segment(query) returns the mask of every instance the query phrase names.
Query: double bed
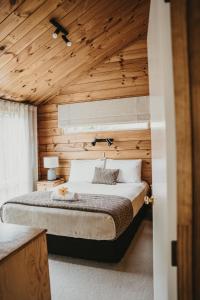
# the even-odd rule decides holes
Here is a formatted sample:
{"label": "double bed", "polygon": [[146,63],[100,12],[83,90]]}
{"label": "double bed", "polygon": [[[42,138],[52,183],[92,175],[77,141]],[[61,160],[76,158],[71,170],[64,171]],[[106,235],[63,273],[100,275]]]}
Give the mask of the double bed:
{"label": "double bed", "polygon": [[[116,261],[120,260],[127,248],[144,214],[144,196],[149,192],[149,186],[145,181],[137,182],[126,182],[124,183],[118,182],[114,185],[102,184],[95,184],[90,182],[70,181],[52,189],[52,192],[47,192],[42,193],[36,192],[32,193],[34,196],[31,203],[30,198],[30,194],[7,201],[1,208],[1,217],[3,222],[8,223],[21,224],[36,227],[47,228],[47,237],[49,252],[59,254],[103,261]],[[46,200],[51,193],[56,192],[62,187],[66,187],[71,191],[80,195],[80,202],[84,203],[84,199],[88,198],[92,201],[95,195],[95,201],[100,203],[104,197],[104,203],[110,203],[109,209],[102,209],[93,209],[93,207],[80,208],[75,202],[67,206],[65,202],[55,201],[53,206],[49,205],[50,199]],[[120,221],[128,221],[119,233],[114,215],[118,214]],[[129,215],[129,220],[124,219],[127,215],[127,210],[131,210],[133,214]],[[119,214],[118,209],[121,210],[122,218]],[[44,203],[39,200],[45,197]],[[128,204],[127,209],[123,204]]]}

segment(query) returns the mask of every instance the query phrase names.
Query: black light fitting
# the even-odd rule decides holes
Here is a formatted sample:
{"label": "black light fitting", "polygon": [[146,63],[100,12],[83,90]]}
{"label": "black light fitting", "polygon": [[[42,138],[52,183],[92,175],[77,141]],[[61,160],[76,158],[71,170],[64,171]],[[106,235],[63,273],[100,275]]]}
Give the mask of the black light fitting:
{"label": "black light fitting", "polygon": [[52,33],[52,36],[55,40],[58,37],[59,33],[62,33],[62,38],[66,43],[68,47],[71,47],[72,46],[72,42],[67,38],[68,32],[64,27],[57,22],[55,18],[51,18],[53,19],[50,19],[50,23],[57,29]]}
{"label": "black light fitting", "polygon": [[107,142],[108,146],[111,146],[113,143],[114,139],[113,138],[99,139],[95,138],[94,141],[91,142],[92,146],[95,146],[97,142]]}
{"label": "black light fitting", "polygon": [[13,5],[15,5],[17,1],[15,0],[10,0],[10,4]]}

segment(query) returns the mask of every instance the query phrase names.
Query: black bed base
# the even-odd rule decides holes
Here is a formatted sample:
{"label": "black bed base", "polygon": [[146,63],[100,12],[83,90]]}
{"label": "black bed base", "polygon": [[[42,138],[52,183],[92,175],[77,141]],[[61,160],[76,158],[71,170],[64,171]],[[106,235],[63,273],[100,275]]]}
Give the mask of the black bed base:
{"label": "black bed base", "polygon": [[48,252],[52,254],[62,255],[67,256],[86,259],[99,261],[102,262],[117,262],[121,260],[125,253],[143,218],[145,214],[146,208],[147,207],[143,206],[138,213],[134,218],[132,222],[126,230],[118,239],[111,241],[106,241],[90,240],[78,238],[67,237],[52,235],[48,234],[47,236]]}

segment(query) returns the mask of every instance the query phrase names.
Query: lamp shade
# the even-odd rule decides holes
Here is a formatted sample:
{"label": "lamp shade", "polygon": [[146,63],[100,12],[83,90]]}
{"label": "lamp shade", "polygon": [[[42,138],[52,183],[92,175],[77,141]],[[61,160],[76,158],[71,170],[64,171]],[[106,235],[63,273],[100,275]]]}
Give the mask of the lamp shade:
{"label": "lamp shade", "polygon": [[53,157],[44,157],[44,168],[55,168],[59,166],[58,157],[54,156],[56,157],[51,156]]}

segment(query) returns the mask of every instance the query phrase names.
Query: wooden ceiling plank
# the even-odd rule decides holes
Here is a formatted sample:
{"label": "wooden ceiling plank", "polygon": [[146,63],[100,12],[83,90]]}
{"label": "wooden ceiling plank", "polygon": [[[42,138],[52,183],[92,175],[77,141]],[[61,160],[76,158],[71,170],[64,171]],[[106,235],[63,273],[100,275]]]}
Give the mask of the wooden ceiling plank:
{"label": "wooden ceiling plank", "polygon": [[[42,34],[32,38],[28,41],[27,34],[15,42],[18,36],[15,31],[13,37],[11,32],[7,40],[14,45],[11,47],[17,51],[21,42],[21,47],[17,55],[17,60],[15,53],[8,53],[6,59],[10,54],[9,61],[0,69],[0,87],[3,95],[7,95],[21,101],[26,99],[30,101],[34,101],[38,104],[42,101],[50,100],[57,95],[63,97],[71,96],[74,101],[79,101],[79,98],[85,96],[90,99],[97,93],[98,98],[98,84],[104,89],[103,95],[110,97],[111,92],[115,90],[117,85],[120,91],[124,90],[125,94],[129,95],[135,91],[135,93],[148,93],[146,47],[145,42],[147,29],[148,11],[147,5],[148,0],[136,1],[124,0],[126,5],[118,4],[113,0],[104,2],[104,6],[111,10],[114,5],[120,13],[114,13],[114,21],[110,13],[111,20],[107,25],[105,16],[108,10],[104,9],[105,15],[99,13],[103,1],[99,1],[93,6],[96,10],[96,16],[88,18],[84,24],[84,13],[70,24],[70,32],[69,36],[74,38],[73,42],[78,42],[70,49],[65,48],[62,39],[58,44],[55,40],[55,47],[51,48],[52,40],[50,40],[50,31],[48,27]],[[43,18],[41,22],[38,18],[34,28],[30,27],[28,32],[31,36],[36,26],[45,20],[48,26],[47,19]],[[93,1],[84,0],[85,10],[86,12],[89,4]],[[138,40],[144,40],[137,44],[132,45],[132,41]],[[129,68],[134,61],[136,69],[132,70]],[[129,69],[123,81],[125,68]],[[32,26],[30,20],[26,19],[27,25]],[[69,24],[66,18],[64,25],[62,19],[61,23],[68,28],[65,24]],[[86,73],[85,80],[81,82],[81,77]],[[142,64],[142,69],[137,70],[139,67],[139,60]],[[147,85],[142,92],[140,87]],[[43,44],[42,36],[47,38]],[[108,71],[111,77],[108,83]],[[25,82],[29,86],[22,88]],[[89,79],[92,73],[94,79]],[[131,9],[135,9],[133,15]],[[22,45],[25,41],[25,49]],[[130,85],[134,81],[134,87]],[[48,44],[50,49],[45,48]],[[24,70],[22,71],[21,66],[24,66]],[[3,54],[0,58],[0,67],[1,61]],[[6,60],[2,60],[3,65]]]}
{"label": "wooden ceiling plank", "polygon": [[[80,50],[79,53],[82,52],[76,57],[71,57],[69,62],[62,61],[57,67],[54,67],[54,72],[52,73],[50,79],[53,75],[59,81],[64,76],[59,74],[65,73],[67,68],[68,73],[73,71],[77,68],[84,63],[78,58],[84,57],[84,61],[88,60],[87,64],[84,64],[83,68],[88,68],[92,60],[92,64],[96,59],[98,64],[99,61],[97,60],[98,56],[98,51],[101,57],[102,52],[102,48],[110,47],[110,52],[104,55],[104,59],[109,55],[111,55],[122,48],[130,43],[130,39],[135,35],[134,34],[130,35],[130,30],[134,32],[134,27],[138,31],[144,32],[146,29],[146,25],[143,25],[145,17],[145,13],[137,23],[135,22],[132,15],[129,15],[132,20],[127,24],[129,18],[123,18],[120,24],[119,23],[114,26],[103,35],[103,42],[101,36],[91,43],[93,44],[92,50],[89,44],[89,54],[86,47]],[[114,33],[120,34],[118,33],[122,26],[121,34],[124,33],[124,42],[123,39],[116,41],[115,42],[116,36],[113,37]],[[113,42],[117,45],[117,49],[111,50],[114,46]],[[138,14],[144,13],[142,9],[136,12]],[[41,83],[41,88],[45,89],[44,88],[45,84]],[[94,59],[91,59],[93,54],[95,55]],[[71,77],[72,74],[70,74],[70,80],[74,80]],[[50,74],[45,74],[45,79],[48,75]],[[127,12],[123,12],[123,14],[127,14]],[[137,24],[138,27],[135,27],[135,24]],[[37,84],[38,90],[40,88]],[[91,65],[90,68],[93,66]],[[130,10],[130,5],[129,8]]]}
{"label": "wooden ceiling plank", "polygon": [[[47,1],[46,1],[35,11],[22,23],[9,34],[6,38],[13,44],[14,44],[32,30],[38,24],[42,21],[53,11],[62,6],[61,6],[64,0],[49,0]],[[44,25],[49,25],[48,23]],[[62,12],[62,10],[59,11]],[[5,40],[1,41],[4,42],[4,41]]]}
{"label": "wooden ceiling plank", "polygon": [[[102,2],[98,3],[97,9],[97,13],[93,15],[91,15],[91,18],[86,22],[84,22],[84,20],[79,19],[78,22],[81,26],[82,24],[84,26],[79,28],[82,30],[78,30],[70,31],[69,34],[69,38],[70,38],[76,42],[74,43],[80,43],[84,37],[83,35],[84,35],[88,38],[83,41],[83,42],[88,43],[88,42],[93,40],[100,35],[102,31],[101,32],[100,27],[102,28],[105,33],[111,27],[118,22],[117,16],[121,17],[119,15],[122,10],[122,6],[124,10],[126,10],[128,6],[128,1],[126,0],[115,0],[111,5],[109,1],[106,1],[106,6],[103,7]],[[74,33],[72,38],[70,33]]]}
{"label": "wooden ceiling plank", "polygon": [[[25,61],[23,67],[23,64],[18,65],[16,70],[21,69],[23,69],[23,72],[19,75],[17,71],[16,73],[18,74],[14,74],[10,75],[10,73],[8,78],[3,78],[2,83],[4,84],[4,88],[6,88],[6,82],[8,82],[8,88],[9,86],[9,82],[13,83],[14,78],[18,78],[17,79],[18,82],[19,78],[24,77],[26,78],[30,74],[33,74],[33,70],[40,66],[41,64],[44,72],[44,62],[47,71],[48,69],[51,65],[47,64],[46,58],[48,60],[49,58],[49,63],[53,62],[55,65],[54,60],[55,58],[56,60],[55,53],[55,49],[51,50],[53,51],[48,51],[48,53],[45,57],[43,53],[41,53],[41,54],[37,52],[33,53],[30,59]],[[106,6],[107,7],[108,3],[109,2],[105,1],[105,5],[103,7],[103,2],[101,2],[101,10],[93,7],[92,8],[93,11],[89,10],[85,13],[85,17],[81,16],[78,21],[79,22],[90,20],[92,16],[94,16],[102,11],[103,16],[104,14]],[[69,51],[69,47],[68,49],[65,44],[61,40],[61,48],[65,50],[62,50],[66,52],[65,58]],[[77,20],[73,21],[73,25],[77,28]],[[39,69],[38,71],[40,75],[42,71],[42,70]],[[29,74],[25,71],[27,70],[31,70]],[[30,67],[26,68],[25,67],[27,63]],[[24,85],[27,84],[25,83],[27,82],[22,80]],[[79,16],[78,14],[74,12],[74,15]],[[61,50],[61,56],[63,56],[63,52]],[[122,1],[121,1],[117,1],[115,2],[122,3]],[[52,44],[52,40],[51,39],[50,44]],[[51,55],[53,59],[50,59]],[[111,11],[114,9],[113,6]],[[43,57],[41,60],[39,58]],[[109,13],[108,9],[107,8],[108,13]],[[32,67],[33,64],[34,69]],[[49,82],[48,80],[47,78],[47,82]],[[58,51],[59,53],[59,48]],[[63,59],[62,57],[61,60]],[[32,81],[33,83],[33,78]]]}
{"label": "wooden ceiling plank", "polygon": [[20,0],[16,1],[16,4],[15,5],[11,5],[9,0],[1,0],[0,5],[0,23],[1,23],[15,10],[20,6],[18,5],[20,5],[26,0]]}
{"label": "wooden ceiling plank", "polygon": [[[19,54],[18,59],[23,62],[18,64],[9,72],[4,73],[4,77],[3,74],[1,80],[1,85],[3,85],[5,89],[14,83],[20,82],[19,83],[21,88],[26,84],[25,80],[21,79],[22,78],[27,76],[34,72],[34,68],[32,68],[32,65],[35,65],[35,69],[38,64],[43,64],[47,61],[49,60],[53,61],[58,57],[63,55],[63,51],[66,51],[66,46],[64,43],[60,43],[57,40],[55,44],[50,43],[48,47],[48,44],[43,45],[38,49],[37,49],[35,53],[33,48],[29,47],[22,53]],[[48,54],[44,56],[44,51],[46,50]],[[49,31],[49,37],[50,35],[51,37],[51,31]],[[59,47],[55,46],[59,43]],[[50,37],[51,41],[53,39]],[[15,83],[15,87],[17,86]],[[52,49],[51,47],[52,44]]]}
{"label": "wooden ceiling plank", "polygon": [[[125,35],[128,32],[128,36],[127,34],[125,39],[124,37],[124,42],[123,39],[119,41],[119,43],[121,46],[121,47],[125,46],[124,43],[129,43],[129,39],[131,35],[129,37],[130,32],[127,31],[129,30],[128,27],[128,26],[124,25],[125,27]],[[112,36],[112,32],[109,38],[109,36],[105,37],[107,42],[109,39],[110,38],[112,45],[113,47],[113,45],[118,43],[118,41],[116,41],[116,36],[115,38],[113,34]],[[88,61],[88,65],[89,64],[91,60],[94,66],[95,63],[94,60],[90,58],[92,57],[90,56]],[[116,50],[111,49],[112,52],[110,54],[107,50],[106,52],[108,56],[115,51],[117,50],[115,49]],[[71,76],[73,74],[69,74],[71,75],[69,76],[67,77],[71,79],[69,80],[72,80],[72,76]],[[95,52],[96,56],[94,59],[97,59],[97,51]],[[97,46],[97,47],[94,48],[99,49],[99,46]],[[140,27],[142,26],[142,22],[139,26]],[[134,31],[133,27],[131,31],[133,31],[134,33]],[[80,68],[79,70],[79,75],[80,73]],[[97,45],[98,45],[98,41],[97,40]],[[89,68],[89,65],[86,66]],[[68,64],[68,68],[69,70],[69,66]],[[74,72],[73,75],[75,75],[74,73],[76,72]],[[141,28],[140,28],[141,30],[143,29]],[[95,40],[94,44],[96,42]],[[132,37],[133,39],[133,34]],[[105,43],[104,46],[106,45]],[[136,31],[137,33],[137,30]],[[122,33],[121,34],[122,36]],[[101,50],[101,47],[100,48]],[[105,57],[106,59],[106,56]],[[85,59],[86,61],[86,58]]]}
{"label": "wooden ceiling plank", "polygon": [[[35,43],[33,43],[23,50],[23,52],[19,54],[14,61],[12,61],[10,68],[6,69],[7,65],[5,66],[4,70],[0,69],[0,74],[1,72],[0,78],[5,77],[1,81],[5,88],[6,81],[9,85],[9,82],[13,82],[15,78],[18,79],[24,76],[22,74],[18,74],[18,69],[23,70],[23,74],[26,71],[26,69],[33,73],[33,69],[31,69],[32,65],[35,69],[38,65],[42,65],[46,62],[45,58],[49,59],[49,57],[54,57],[57,52],[60,52],[61,55],[63,55],[62,49],[65,52],[70,50],[66,46],[61,39],[53,40],[51,36],[52,29],[52,25],[50,25],[51,29],[40,36],[41,44],[38,48],[38,38]],[[78,21],[76,19],[85,12],[85,3],[81,0],[76,3],[78,4],[73,11],[69,13],[62,19],[62,23],[67,22],[73,22],[74,24]],[[97,0],[95,1],[90,1],[92,8]],[[15,66],[15,60],[19,60],[17,66]],[[53,14],[54,17],[56,12],[57,14],[57,9]],[[48,17],[48,25],[49,23],[49,15]],[[4,75],[8,74],[8,78]],[[31,48],[31,53],[28,52]],[[13,65],[15,68],[11,69]],[[91,6],[86,7],[89,9]],[[13,74],[9,74],[12,71]],[[69,27],[70,23],[68,26]],[[0,60],[1,62],[1,57]]]}
{"label": "wooden ceiling plank", "polygon": [[[34,69],[39,65],[39,66],[42,65],[42,67],[44,62],[47,69],[52,65],[48,66],[46,63],[46,60],[44,61],[39,61],[38,58],[39,53],[34,53],[35,55],[36,61],[37,63],[33,65]],[[94,10],[93,15],[92,15],[91,9],[90,11],[88,6],[88,10],[86,15],[88,20],[89,20],[97,13],[97,9]],[[67,48],[65,44],[64,45],[62,40],[60,43],[60,44],[65,46],[65,52],[69,52],[69,48]],[[102,9],[102,13],[104,13],[104,11],[109,2],[105,1],[106,6],[103,6]],[[55,54],[54,51],[56,50],[53,50],[51,54],[50,50],[48,54],[50,56]],[[76,29],[77,27],[77,21],[76,19],[73,23]],[[78,22],[81,22],[85,20],[83,18],[79,18]],[[28,63],[29,65],[33,63],[32,61],[28,61]],[[74,15],[79,16],[75,11],[74,14]],[[33,72],[33,68],[32,70],[30,65],[31,73]],[[33,59],[34,55],[32,55],[31,59]],[[17,76],[17,80],[20,77],[20,76]],[[52,44],[52,40],[51,39],[50,44]],[[40,73],[41,73],[41,70],[37,71]],[[74,41],[73,37],[72,35],[72,40]],[[44,53],[43,55],[44,59],[45,59]],[[26,72],[24,76],[27,76]],[[22,78],[23,74],[21,74],[21,76]],[[67,27],[70,28],[70,25]],[[26,60],[25,65],[27,62]],[[63,54],[65,54],[64,52]],[[94,1],[93,2],[94,4]],[[40,59],[40,56],[39,57]]]}
{"label": "wooden ceiling plank", "polygon": [[[80,67],[76,69],[76,71],[70,73],[67,78],[59,78],[60,82],[57,82],[57,88],[58,92],[56,93],[59,93],[59,91],[62,87],[63,86],[62,82],[65,82],[65,85],[72,81],[77,79],[78,78],[83,74],[88,71],[96,64],[96,65],[102,62],[107,56],[111,55],[116,52],[117,52],[120,47],[123,47],[124,43],[126,45],[130,43],[129,37],[130,38],[131,37],[131,41],[133,37],[134,38],[133,34],[132,37],[131,34],[133,31],[134,30],[130,30],[128,33],[128,34],[122,32],[121,35],[122,36],[122,40],[118,43],[117,42],[115,46],[115,41],[113,40],[112,46],[109,50],[109,47],[103,54],[99,56],[98,55],[96,59],[92,60],[93,64],[91,66],[90,61],[90,56],[88,59],[86,65],[78,66]],[[46,94],[45,97],[39,97],[41,100],[42,101],[49,96],[51,98],[55,96],[56,94],[53,95],[49,93],[49,95]]]}
{"label": "wooden ceiling plank", "polygon": [[[27,47],[32,48],[36,48],[35,43],[39,48],[42,40],[45,44],[47,38],[52,39],[49,31],[47,30],[53,26],[49,23],[49,19],[54,16],[59,18],[59,15],[64,13],[63,7],[59,5],[62,2],[59,0],[50,1],[52,2],[50,4],[47,0],[45,4],[49,8],[44,10],[44,6],[42,6],[41,13],[43,12],[43,20],[37,24],[38,20],[41,16],[34,20],[24,31],[22,29],[20,39],[17,33],[18,33],[18,29],[14,30],[11,34],[15,35],[15,43],[13,44],[14,40],[11,42],[8,35],[3,41],[2,44],[4,49],[1,51],[0,60],[0,68],[7,64],[12,60],[12,63],[19,63],[19,59],[17,55]],[[45,31],[47,37],[42,36]],[[24,21],[23,26],[26,25]],[[72,8],[75,6],[72,4]],[[30,31],[27,31],[28,28]],[[22,36],[23,33],[23,38]],[[38,41],[39,38],[39,43]]]}
{"label": "wooden ceiling plank", "polygon": [[40,7],[40,5],[46,0],[27,0],[24,2],[13,11],[0,25],[0,42],[21,23],[26,19],[36,10]]}
{"label": "wooden ceiling plank", "polygon": [[[9,72],[7,69],[7,74],[9,74],[9,81],[10,81],[14,80],[17,76],[17,81],[24,74],[19,74],[20,70],[24,71],[30,70],[31,73],[36,68],[38,64],[37,63],[39,60],[39,65],[45,63],[48,61],[55,60],[57,56],[59,59],[59,54],[62,59],[63,54],[62,50],[67,52],[65,44],[61,43],[60,48],[56,49],[57,51],[53,50],[53,57],[51,52],[49,51],[48,50],[48,54],[43,57],[42,53],[38,53],[37,57],[34,58],[33,54],[34,50],[33,48],[29,48],[27,52],[22,53],[26,55],[18,55],[18,59],[19,63],[22,59],[23,61],[22,65],[17,65],[13,71],[9,68]],[[128,60],[130,61],[133,60],[135,61],[136,58],[143,58],[147,57],[147,52],[145,49],[144,51],[140,51],[135,54],[135,52],[129,51],[124,53],[126,54],[122,55],[117,55],[113,56],[108,60],[104,63],[116,62],[120,62],[123,58],[123,61]],[[4,87],[6,87],[6,81],[8,81],[5,76],[6,73],[4,68],[2,68],[1,71],[0,75],[0,79],[3,78],[1,82],[5,84]],[[34,62],[35,60],[35,67],[33,70],[30,65],[34,63]],[[29,56],[31,56],[32,60],[30,58],[27,62],[26,57],[28,60]],[[10,68],[12,66],[11,61],[9,64]],[[89,76],[93,77],[93,73],[87,76]],[[12,61],[15,66],[16,62]],[[14,74],[12,78],[12,73],[16,74],[16,76]],[[28,72],[24,75],[28,76]],[[26,67],[27,63],[30,66]],[[141,61],[140,59],[139,64],[140,66]],[[121,72],[121,77],[123,73],[124,72]],[[46,45],[45,47],[51,47]],[[120,71],[123,71],[124,67],[123,65],[123,69]],[[22,82],[23,82],[23,78],[22,78]]]}

